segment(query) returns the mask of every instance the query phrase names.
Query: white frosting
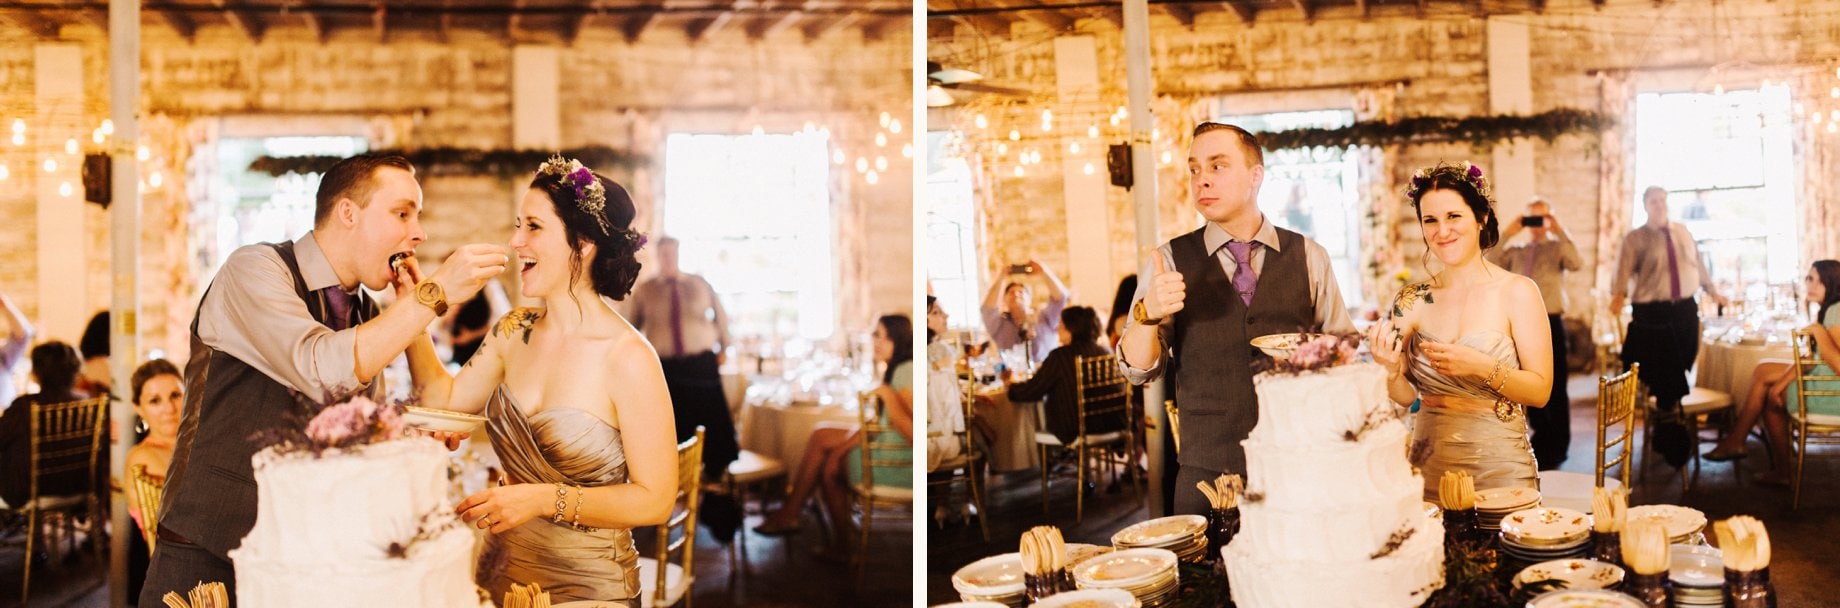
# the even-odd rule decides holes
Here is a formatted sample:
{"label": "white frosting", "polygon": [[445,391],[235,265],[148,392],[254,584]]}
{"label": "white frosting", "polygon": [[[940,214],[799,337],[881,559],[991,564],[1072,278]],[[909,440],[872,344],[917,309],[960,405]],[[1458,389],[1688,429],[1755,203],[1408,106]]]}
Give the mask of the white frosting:
{"label": "white frosting", "polygon": [[[1260,402],[1259,423],[1243,443],[1247,457],[1247,499],[1241,502],[1242,529],[1223,551],[1236,604],[1247,607],[1352,605],[1416,607],[1443,582],[1443,523],[1423,513],[1422,478],[1412,471],[1406,457],[1407,431],[1396,408],[1385,395],[1385,369],[1373,364],[1355,364],[1295,375],[1263,374],[1254,379]],[[1399,533],[1410,533],[1390,552],[1384,551]]]}
{"label": "white frosting", "polygon": [[[238,605],[282,608],[335,605],[481,606],[473,580],[474,536],[464,525],[450,525],[454,518],[446,490],[447,454],[437,442],[419,438],[392,441],[318,455],[263,450],[251,459],[259,491],[257,522],[238,548],[229,552],[237,571]],[[391,543],[409,544],[404,557],[389,556]],[[431,537],[409,543],[424,528],[442,530]]]}

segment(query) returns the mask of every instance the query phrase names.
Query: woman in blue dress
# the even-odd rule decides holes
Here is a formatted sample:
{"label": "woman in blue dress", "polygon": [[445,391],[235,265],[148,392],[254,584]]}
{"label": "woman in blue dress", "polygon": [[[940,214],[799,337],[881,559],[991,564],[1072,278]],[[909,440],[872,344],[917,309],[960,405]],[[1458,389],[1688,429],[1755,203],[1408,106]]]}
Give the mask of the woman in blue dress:
{"label": "woman in blue dress", "polygon": [[[1759,484],[1786,485],[1791,471],[1788,426],[1788,411],[1799,407],[1793,362],[1783,360],[1763,360],[1754,370],[1751,384],[1733,427],[1705,457],[1716,462],[1745,458],[1744,441],[1759,417],[1763,418],[1771,454],[1771,470],[1753,477]],[[1813,263],[1802,281],[1807,301],[1819,304],[1816,316],[1819,321],[1803,329],[1815,339],[1815,353],[1823,362],[1811,371],[1809,375],[1835,375],[1835,369],[1840,369],[1840,307],[1835,306],[1840,300],[1840,261],[1821,260]],[[1840,416],[1840,398],[1829,396],[1809,396],[1806,403],[1810,415]],[[1837,390],[1840,386],[1818,386],[1822,390]],[[1840,385],[1840,382],[1819,382],[1823,384]]]}

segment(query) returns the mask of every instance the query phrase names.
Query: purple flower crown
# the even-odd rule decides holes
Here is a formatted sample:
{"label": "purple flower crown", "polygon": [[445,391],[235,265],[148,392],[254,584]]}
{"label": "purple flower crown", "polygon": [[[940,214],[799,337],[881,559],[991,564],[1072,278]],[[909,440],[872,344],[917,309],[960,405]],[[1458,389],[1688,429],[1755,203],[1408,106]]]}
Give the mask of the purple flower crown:
{"label": "purple flower crown", "polygon": [[1465,160],[1461,166],[1441,164],[1429,169],[1421,169],[1414,173],[1405,194],[1409,199],[1416,200],[1424,194],[1435,182],[1439,176],[1453,176],[1472,185],[1483,198],[1492,200],[1489,183],[1483,176],[1483,169]]}
{"label": "purple flower crown", "polygon": [[610,225],[605,213],[606,189],[594,173],[578,160],[564,157],[558,154],[553,156],[537,169],[537,175],[555,175],[560,177],[562,182],[572,188],[579,208],[593,217],[607,236],[622,236],[630,242],[634,251],[643,248],[649,241],[647,235],[625,228],[617,229]]}

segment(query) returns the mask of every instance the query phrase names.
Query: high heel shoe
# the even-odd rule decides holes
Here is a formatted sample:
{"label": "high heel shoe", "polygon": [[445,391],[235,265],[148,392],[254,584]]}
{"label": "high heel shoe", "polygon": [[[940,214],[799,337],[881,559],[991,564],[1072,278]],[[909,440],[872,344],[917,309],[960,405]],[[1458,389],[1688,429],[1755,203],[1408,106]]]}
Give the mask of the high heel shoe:
{"label": "high heel shoe", "polygon": [[1727,451],[1720,448],[1716,448],[1713,450],[1705,453],[1702,457],[1706,460],[1717,462],[1723,462],[1744,459],[1748,454],[1742,449]]}
{"label": "high heel shoe", "polygon": [[767,521],[753,528],[754,532],[764,536],[775,537],[792,535],[800,531],[801,527],[798,523],[780,525],[771,521]]}

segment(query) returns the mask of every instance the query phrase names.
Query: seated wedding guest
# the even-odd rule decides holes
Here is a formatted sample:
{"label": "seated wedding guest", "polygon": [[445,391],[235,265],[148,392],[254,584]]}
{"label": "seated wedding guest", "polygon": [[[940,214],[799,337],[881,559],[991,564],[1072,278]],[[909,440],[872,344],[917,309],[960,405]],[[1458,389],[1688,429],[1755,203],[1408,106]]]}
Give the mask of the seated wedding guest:
{"label": "seated wedding guest", "polygon": [[89,321],[77,347],[82,357],[82,367],[77,380],[76,389],[93,396],[100,395],[111,392],[111,382],[109,362],[111,345],[110,338],[110,312],[105,310],[95,314]]}
{"label": "seated wedding guest", "polygon": [[[125,458],[124,471],[130,475],[136,466],[145,466],[146,474],[156,480],[164,481],[173,454],[184,401],[183,375],[174,364],[164,359],[154,359],[143,364],[131,375],[131,393],[134,408],[146,429],[146,436],[130,450]],[[140,510],[139,486],[124,478],[121,485],[124,490],[129,514],[138,529],[131,537],[128,598],[138,598],[144,580],[150,553],[140,530],[146,530],[147,515]]]}
{"label": "seated wedding guest", "polygon": [[0,312],[4,313],[7,324],[7,334],[0,341],[0,405],[10,404],[17,395],[13,380],[13,370],[24,357],[33,335],[33,329],[24,315],[4,292],[0,292]]}
{"label": "seated wedding guest", "polygon": [[[1793,363],[1785,360],[1767,359],[1758,364],[1732,429],[1722,437],[1715,448],[1703,456],[1708,460],[1723,461],[1745,458],[1744,441],[1760,416],[1764,419],[1767,444],[1771,452],[1772,470],[1752,478],[1762,484],[1787,485],[1791,468],[1787,412],[1797,407],[1799,389],[1796,385]],[[1821,260],[1813,263],[1802,283],[1807,300],[1819,305],[1816,316],[1819,322],[1804,328],[1816,341],[1814,352],[1823,362],[1807,374],[1832,376],[1840,366],[1840,307],[1835,306],[1840,300],[1840,261]],[[1840,397],[1810,395],[1807,400],[1809,414],[1840,415]],[[1833,387],[1821,386],[1821,390],[1838,390],[1840,386]],[[1839,384],[1831,381],[1817,384]]]}
{"label": "seated wedding guest", "polygon": [[492,278],[479,293],[458,307],[449,325],[451,351],[450,362],[464,366],[478,350],[484,341],[493,319],[502,316],[502,312],[509,310],[507,299],[502,284]]}
{"label": "seated wedding guest", "polygon": [[1047,304],[1038,311],[1033,306],[1033,291],[1029,285],[1016,278],[1006,278],[993,282],[980,308],[982,319],[994,345],[1001,351],[1007,351],[1019,345],[1026,345],[1028,360],[1033,364],[1039,364],[1055,345],[1055,332],[1060,312],[1066,305],[1070,293],[1057,276],[1038,261],[1030,260],[1027,264],[1012,266],[1009,271],[1013,275],[1041,275],[1053,291]]}
{"label": "seated wedding guest", "polygon": [[[76,349],[64,342],[52,341],[35,346],[30,353],[33,374],[41,391],[17,397],[0,417],[0,499],[11,505],[24,504],[29,498],[31,478],[30,433],[31,405],[62,403],[84,399],[90,396],[74,388],[83,363]],[[81,471],[75,474],[57,476],[42,481],[39,493],[47,496],[64,495],[78,492],[85,485]]]}
{"label": "seated wedding guest", "polygon": [[[838,562],[848,556],[851,533],[851,509],[852,487],[862,481],[862,465],[860,427],[820,424],[808,441],[806,451],[792,477],[787,500],[753,530],[764,535],[779,536],[798,532],[800,512],[816,490],[822,487],[822,500],[832,526],[831,545],[820,550],[818,557]],[[875,359],[885,364],[881,383],[873,392],[883,405],[881,412],[882,423],[895,429],[884,433],[878,441],[898,440],[912,443],[912,367],[911,320],[904,315],[886,315],[879,319],[873,336]],[[911,468],[878,468],[874,472],[874,481],[878,486],[912,488]]]}
{"label": "seated wedding guest", "polygon": [[929,399],[927,467],[929,472],[934,471],[942,461],[958,457],[962,448],[956,434],[963,431],[965,423],[961,392],[958,386],[956,364],[958,354],[952,344],[942,339],[948,330],[948,314],[939,306],[936,297],[929,295],[927,299],[927,326],[928,346],[927,350]]}
{"label": "seated wedding guest", "polygon": [[1125,320],[1129,317],[1132,299],[1136,291],[1138,282],[1136,274],[1130,274],[1121,279],[1115,294],[1105,328],[1107,337],[1106,344],[1115,349],[1118,342],[1122,335]]}
{"label": "seated wedding guest", "polygon": [[[1092,357],[1110,354],[1110,350],[1099,344],[1100,330],[1096,313],[1091,307],[1077,306],[1062,311],[1058,334],[1061,346],[1051,352],[1033,377],[1024,382],[1009,385],[1008,397],[1013,401],[1034,401],[1046,398],[1043,409],[1046,430],[1053,434],[1065,445],[1071,445],[1079,433],[1077,401],[1079,389],[1076,378],[1076,357]],[[1124,416],[1088,420],[1087,434],[1112,432],[1124,428]]]}

